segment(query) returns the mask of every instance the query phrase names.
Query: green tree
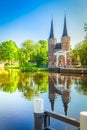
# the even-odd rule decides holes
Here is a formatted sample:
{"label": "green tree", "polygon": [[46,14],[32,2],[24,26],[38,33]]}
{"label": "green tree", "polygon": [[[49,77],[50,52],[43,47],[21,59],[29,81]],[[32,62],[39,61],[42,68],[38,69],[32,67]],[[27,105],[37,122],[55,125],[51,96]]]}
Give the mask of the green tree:
{"label": "green tree", "polygon": [[71,51],[72,59],[72,64],[75,65],[79,65],[80,63],[80,55],[81,43],[79,43],[75,45],[75,48],[70,50]]}
{"label": "green tree", "polygon": [[84,40],[82,43],[81,47],[79,51],[79,55],[80,59],[82,65],[87,65],[87,40]]}
{"label": "green tree", "polygon": [[74,60],[74,64],[76,64],[87,65],[87,40],[85,40],[80,43],[76,44],[75,49],[72,51],[72,53],[73,51],[72,56]]}
{"label": "green tree", "polygon": [[48,44],[46,40],[40,40],[38,43],[37,42],[35,46],[37,47],[35,47],[36,49],[35,61],[38,67],[43,66],[47,66],[48,62]]}
{"label": "green tree", "polygon": [[86,34],[85,35],[84,39],[87,40],[87,23],[84,23],[84,30]]}
{"label": "green tree", "polygon": [[43,40],[41,40],[35,44],[35,43],[32,42],[34,41],[28,40],[26,41],[22,44],[20,49],[19,52],[19,60],[20,68],[23,70],[29,70],[29,68],[30,68],[32,64],[36,64],[38,67],[45,66],[47,65],[48,61],[48,45],[47,41]]}
{"label": "green tree", "polygon": [[31,60],[32,57],[34,45],[33,46],[33,41],[32,40],[29,40],[25,41],[25,42],[21,44],[21,49],[19,51],[19,64],[22,70],[23,69],[27,69],[28,66],[29,68],[30,63],[32,59]]}
{"label": "green tree", "polygon": [[12,64],[12,62],[18,59],[18,47],[17,47],[15,42],[11,40],[7,41],[5,41],[0,44],[0,60],[4,61],[8,61],[9,64]]}
{"label": "green tree", "polygon": [[76,44],[74,49],[71,49],[72,61],[73,64],[76,64],[87,65],[87,23],[84,23],[84,30],[86,34],[83,41],[77,44]]}

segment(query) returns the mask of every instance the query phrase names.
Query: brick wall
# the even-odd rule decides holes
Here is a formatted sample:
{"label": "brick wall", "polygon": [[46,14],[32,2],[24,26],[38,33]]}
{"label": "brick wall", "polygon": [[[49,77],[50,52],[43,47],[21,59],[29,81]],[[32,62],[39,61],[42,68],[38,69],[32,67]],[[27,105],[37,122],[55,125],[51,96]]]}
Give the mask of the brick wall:
{"label": "brick wall", "polygon": [[54,68],[56,64],[56,57],[54,56],[55,46],[57,42],[57,39],[56,38],[52,38],[48,40],[48,67],[50,68]]}

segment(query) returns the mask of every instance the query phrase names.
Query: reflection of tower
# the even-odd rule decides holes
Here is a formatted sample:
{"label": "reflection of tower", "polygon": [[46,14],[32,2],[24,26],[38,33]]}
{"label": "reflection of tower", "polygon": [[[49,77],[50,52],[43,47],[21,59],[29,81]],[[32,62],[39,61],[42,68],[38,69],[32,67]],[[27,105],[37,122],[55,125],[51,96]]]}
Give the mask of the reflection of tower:
{"label": "reflection of tower", "polygon": [[58,80],[59,80],[59,85],[60,87],[62,100],[64,108],[65,115],[67,115],[68,108],[68,104],[70,101],[70,87],[71,79],[67,76],[60,76]]}
{"label": "reflection of tower", "polygon": [[55,92],[55,88],[51,86],[51,88],[49,85],[49,98],[51,105],[51,110],[54,111],[54,107],[55,101],[57,97],[58,94]]}
{"label": "reflection of tower", "polygon": [[48,76],[49,84],[49,99],[51,104],[51,108],[53,112],[54,111],[54,107],[56,98],[57,98],[58,94],[61,95],[64,108],[65,115],[67,115],[68,105],[68,104],[70,101],[70,87],[71,79],[67,76],[60,75],[56,73],[49,73],[49,78]]}
{"label": "reflection of tower", "polygon": [[64,90],[62,95],[62,99],[64,108],[65,115],[67,115],[68,108],[68,104],[70,101],[70,90]]}
{"label": "reflection of tower", "polygon": [[55,79],[57,78],[55,78],[56,74],[52,73],[49,73],[49,78],[48,76],[49,84],[49,98],[51,105],[51,110],[54,111],[54,104],[58,94],[57,93],[55,88],[54,85],[56,81]]}

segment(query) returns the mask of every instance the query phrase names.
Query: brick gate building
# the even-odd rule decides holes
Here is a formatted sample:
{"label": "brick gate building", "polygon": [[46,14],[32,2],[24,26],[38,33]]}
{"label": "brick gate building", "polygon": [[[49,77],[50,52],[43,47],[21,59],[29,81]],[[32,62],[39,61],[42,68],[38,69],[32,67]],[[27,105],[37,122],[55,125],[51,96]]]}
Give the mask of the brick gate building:
{"label": "brick gate building", "polygon": [[48,67],[51,68],[56,68],[62,66],[60,67],[65,67],[70,66],[71,62],[70,51],[70,36],[68,36],[66,21],[66,16],[65,14],[64,20],[63,35],[62,33],[61,42],[59,43],[57,43],[57,38],[55,38],[54,34],[53,19],[51,21],[50,35],[48,41]]}

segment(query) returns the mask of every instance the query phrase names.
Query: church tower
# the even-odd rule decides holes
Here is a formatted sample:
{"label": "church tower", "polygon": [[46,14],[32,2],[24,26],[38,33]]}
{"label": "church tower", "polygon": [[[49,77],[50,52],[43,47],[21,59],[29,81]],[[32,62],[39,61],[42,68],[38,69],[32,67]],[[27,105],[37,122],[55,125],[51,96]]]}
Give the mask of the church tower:
{"label": "church tower", "polygon": [[68,34],[66,22],[66,13],[64,17],[64,22],[63,33],[61,38],[61,42],[62,48],[61,47],[62,51],[66,52],[66,62],[65,64],[65,59],[62,55],[61,59],[61,62],[63,66],[70,66],[71,64],[70,58],[71,60],[70,53],[70,36],[68,36]]}
{"label": "church tower", "polygon": [[67,28],[66,21],[66,16],[65,14],[64,21],[63,33],[61,38],[62,48],[63,51],[68,51],[70,48],[70,36],[68,36]]}
{"label": "church tower", "polygon": [[54,65],[56,61],[56,59],[54,55],[55,48],[56,42],[57,44],[57,40],[54,36],[54,32],[53,21],[53,17],[51,21],[50,35],[48,41],[48,67],[51,68],[52,68],[56,65]]}

